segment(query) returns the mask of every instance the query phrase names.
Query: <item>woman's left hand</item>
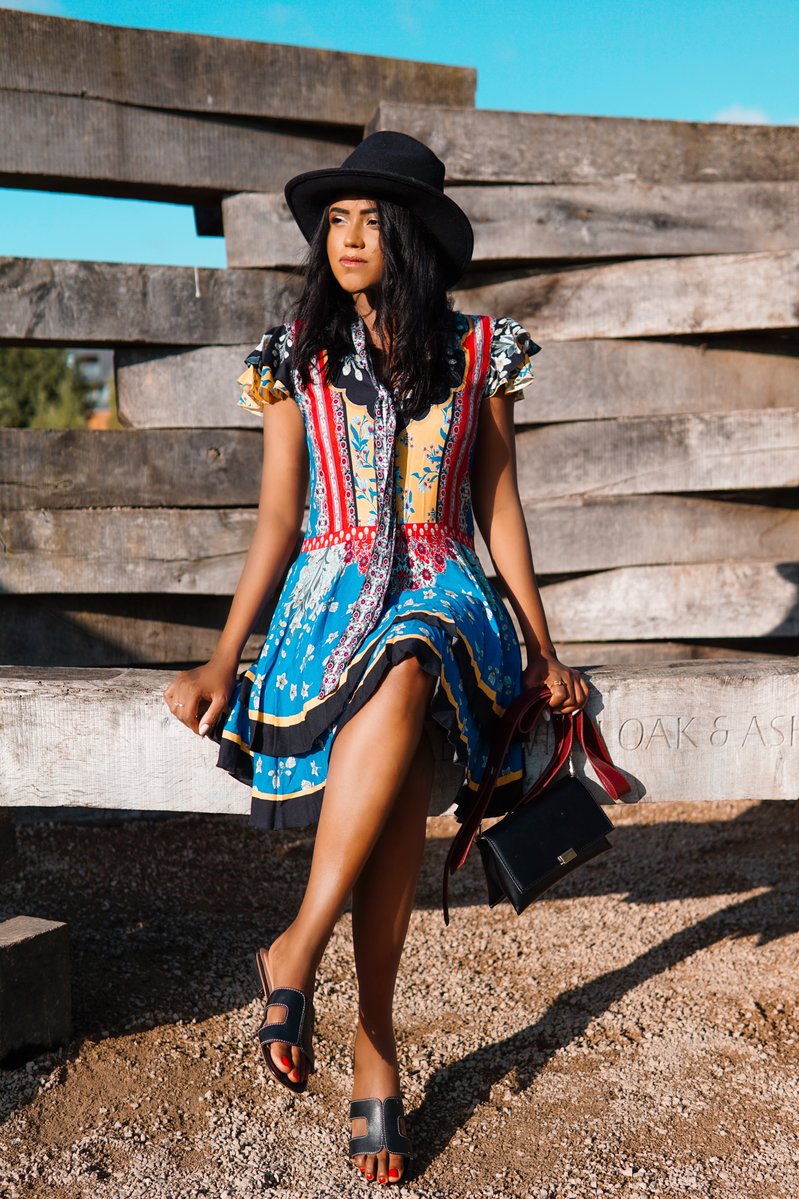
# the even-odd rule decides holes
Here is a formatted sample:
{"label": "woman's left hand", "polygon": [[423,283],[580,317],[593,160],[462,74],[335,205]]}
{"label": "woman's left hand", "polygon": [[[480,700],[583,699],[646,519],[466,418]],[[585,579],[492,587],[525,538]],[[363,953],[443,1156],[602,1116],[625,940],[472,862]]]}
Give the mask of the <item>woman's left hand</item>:
{"label": "woman's left hand", "polygon": [[564,665],[553,655],[539,654],[528,659],[528,664],[522,674],[522,683],[525,688],[531,688],[545,684],[552,692],[548,705],[564,714],[573,714],[584,707],[589,697],[588,684],[579,670]]}

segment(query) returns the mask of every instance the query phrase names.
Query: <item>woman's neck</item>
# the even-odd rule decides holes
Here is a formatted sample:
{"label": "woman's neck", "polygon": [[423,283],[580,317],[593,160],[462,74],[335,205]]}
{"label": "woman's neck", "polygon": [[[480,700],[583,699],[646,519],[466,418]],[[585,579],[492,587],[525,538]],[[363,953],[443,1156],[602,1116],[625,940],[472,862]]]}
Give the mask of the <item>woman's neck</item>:
{"label": "woman's neck", "polygon": [[375,330],[377,312],[372,299],[367,292],[360,292],[355,295],[355,309],[362,319],[370,341],[379,351],[383,349],[383,344]]}

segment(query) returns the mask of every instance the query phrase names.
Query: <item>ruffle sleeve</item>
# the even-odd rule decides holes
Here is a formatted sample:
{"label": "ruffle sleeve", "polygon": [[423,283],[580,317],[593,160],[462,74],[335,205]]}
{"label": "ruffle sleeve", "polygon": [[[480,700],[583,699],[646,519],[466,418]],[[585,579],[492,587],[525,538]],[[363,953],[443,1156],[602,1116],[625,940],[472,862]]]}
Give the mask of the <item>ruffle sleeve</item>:
{"label": "ruffle sleeve", "polygon": [[533,381],[532,357],[543,348],[535,343],[527,331],[518,322],[508,317],[500,317],[495,320],[490,351],[490,360],[483,395],[484,399],[494,394],[502,387],[515,400],[521,399],[523,390]]}
{"label": "ruffle sleeve", "polygon": [[261,412],[265,404],[292,397],[294,393],[291,356],[293,341],[291,330],[285,325],[278,325],[266,331],[257,347],[245,359],[246,370],[237,378],[242,390],[238,401],[240,405],[254,412]]}

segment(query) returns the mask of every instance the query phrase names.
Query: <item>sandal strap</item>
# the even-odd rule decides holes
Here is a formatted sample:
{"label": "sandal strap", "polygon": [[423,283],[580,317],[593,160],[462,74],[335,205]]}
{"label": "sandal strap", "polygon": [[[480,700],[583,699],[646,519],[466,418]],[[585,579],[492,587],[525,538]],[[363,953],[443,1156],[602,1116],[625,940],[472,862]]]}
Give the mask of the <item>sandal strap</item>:
{"label": "sandal strap", "polygon": [[312,1047],[312,1032],[313,1006],[302,991],[294,988],[278,988],[271,992],[266,1007],[267,1011],[273,1005],[282,1005],[285,1009],[285,1016],[283,1020],[275,1022],[264,1022],[258,1031],[258,1037],[262,1047],[275,1042],[283,1042],[298,1046],[307,1058],[310,1069],[314,1068],[314,1059]]}
{"label": "sandal strap", "polygon": [[391,1154],[407,1157],[411,1156],[412,1148],[410,1139],[400,1131],[399,1120],[404,1115],[402,1097],[393,1096],[385,1099],[371,1098],[352,1100],[350,1106],[350,1119],[365,1118],[367,1122],[367,1132],[359,1137],[350,1137],[350,1156],[378,1154],[384,1148]]}

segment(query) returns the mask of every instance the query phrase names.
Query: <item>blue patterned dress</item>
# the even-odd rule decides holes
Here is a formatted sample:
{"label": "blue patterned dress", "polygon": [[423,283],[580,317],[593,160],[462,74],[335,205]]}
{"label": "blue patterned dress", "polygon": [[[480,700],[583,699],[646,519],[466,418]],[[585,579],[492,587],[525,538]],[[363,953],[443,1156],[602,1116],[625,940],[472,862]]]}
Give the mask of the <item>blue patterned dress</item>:
{"label": "blue patterned dress", "polygon": [[[239,675],[227,706],[209,735],[220,746],[217,764],[251,788],[251,824],[264,828],[299,827],[315,823],[320,814],[333,736],[366,703],[389,668],[411,654],[437,681],[429,716],[440,727],[465,775],[454,799],[458,819],[465,815],[480,783],[496,721],[521,689],[521,651],[510,615],[475,554],[470,482],[480,402],[503,386],[515,401],[533,378],[531,358],[541,349],[513,319],[453,313],[449,355],[455,386],[415,418],[398,426],[391,395],[374,373],[364,322],[358,316],[352,326],[353,352],[346,356],[334,380],[327,380],[321,354],[305,387],[292,362],[294,324],[271,328],[247,360],[239,403],[258,414],[266,402],[297,402],[304,420],[310,471],[310,509],[304,538],[288,570],[257,661]],[[513,741],[495,792],[492,815],[506,810],[521,794],[524,772],[523,745]]]}

